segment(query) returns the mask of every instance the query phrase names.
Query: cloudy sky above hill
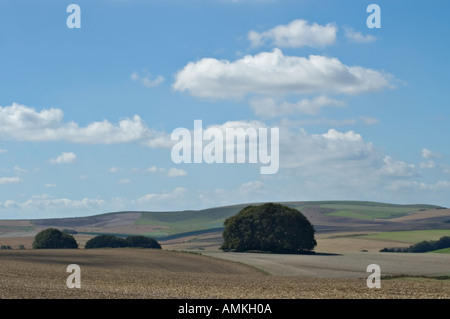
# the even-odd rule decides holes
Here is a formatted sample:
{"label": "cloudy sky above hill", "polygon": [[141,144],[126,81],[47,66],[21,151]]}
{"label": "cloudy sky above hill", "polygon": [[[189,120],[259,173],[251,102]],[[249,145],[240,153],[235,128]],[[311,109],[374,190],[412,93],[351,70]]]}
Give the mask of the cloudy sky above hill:
{"label": "cloudy sky above hill", "polygon": [[[307,200],[367,200],[409,204],[422,203],[450,206],[450,113],[448,88],[450,69],[448,61],[450,27],[446,22],[450,5],[443,1],[376,1],[381,10],[381,28],[368,28],[368,1],[215,0],[39,1],[4,0],[0,5],[0,218],[32,218],[80,216],[123,210],[165,211],[204,208],[245,202]],[[224,133],[229,128],[279,128],[279,169],[274,175],[260,174],[261,163],[175,163],[171,156],[171,132],[180,127],[194,133],[194,120],[201,120],[204,130],[211,128]],[[67,28],[67,19],[71,13],[65,10],[73,2],[81,8],[81,28]]]}

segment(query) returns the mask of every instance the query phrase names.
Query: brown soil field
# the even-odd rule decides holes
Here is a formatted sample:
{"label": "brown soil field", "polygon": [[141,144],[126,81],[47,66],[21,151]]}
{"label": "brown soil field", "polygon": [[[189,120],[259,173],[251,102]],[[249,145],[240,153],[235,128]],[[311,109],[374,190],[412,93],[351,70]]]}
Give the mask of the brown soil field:
{"label": "brown soil field", "polygon": [[[364,231],[366,232],[347,232],[319,233],[314,236],[317,242],[315,249],[316,252],[325,253],[348,253],[365,251],[370,252],[377,252],[386,247],[394,247],[399,246],[398,242],[390,240],[373,239],[367,238],[363,238],[360,236],[377,232]],[[222,232],[216,232],[197,236],[193,236],[178,238],[173,240],[160,242],[163,248],[170,250],[184,250],[188,251],[201,252],[205,250],[212,251],[218,251],[223,241]],[[77,237],[77,241],[80,242]]]}
{"label": "brown soil field", "polygon": [[394,222],[402,222],[418,220],[428,220],[434,218],[446,218],[446,220],[450,220],[450,209],[443,209],[439,210],[434,210],[422,211],[407,215],[399,217],[389,219],[389,221]]}
{"label": "brown soil field", "polygon": [[[381,289],[368,289],[365,278],[318,278],[284,275],[286,276],[270,275],[248,265],[196,254],[161,250],[127,249],[102,249],[90,250],[79,249],[75,250],[0,250],[0,297],[11,299],[23,298],[30,299],[67,299],[134,299],[143,298],[147,299],[206,298],[282,299],[301,298],[341,299],[378,298],[412,299],[419,298],[450,298],[450,280],[405,278],[401,280],[383,279]],[[66,271],[68,264],[78,264],[81,269],[81,288],[67,288],[66,281],[69,275]]]}

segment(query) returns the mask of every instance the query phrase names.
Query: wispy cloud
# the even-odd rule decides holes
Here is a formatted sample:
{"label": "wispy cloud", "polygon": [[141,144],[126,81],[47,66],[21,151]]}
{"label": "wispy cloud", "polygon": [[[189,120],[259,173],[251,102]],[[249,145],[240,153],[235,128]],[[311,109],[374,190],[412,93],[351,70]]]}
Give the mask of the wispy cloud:
{"label": "wispy cloud", "polygon": [[118,167],[111,167],[109,170],[110,173],[115,173],[120,171],[120,168]]}
{"label": "wispy cloud", "polygon": [[426,159],[435,158],[441,158],[442,156],[443,155],[438,152],[429,150],[430,149],[424,148],[421,151],[421,153],[422,157]]}
{"label": "wispy cloud", "polygon": [[143,171],[151,173],[159,172],[163,172],[166,170],[163,168],[155,166],[152,166],[148,168]]}
{"label": "wispy cloud", "polygon": [[369,43],[374,42],[376,41],[376,37],[370,34],[364,35],[360,32],[354,30],[350,28],[346,27],[345,29],[344,27],[345,33],[345,35],[350,41],[358,43]]}
{"label": "wispy cloud", "polygon": [[10,184],[14,184],[22,182],[21,178],[17,177],[0,177],[0,185]]}
{"label": "wispy cloud", "polygon": [[77,158],[75,154],[72,152],[64,152],[55,158],[50,159],[50,163],[53,164],[64,164],[73,163],[75,162]]}
{"label": "wispy cloud", "polygon": [[143,86],[148,87],[153,87],[158,85],[164,82],[164,78],[160,75],[155,78],[157,79],[150,79],[150,76],[146,75],[141,76],[138,71],[134,71],[131,75],[131,79],[134,81],[140,82]]}
{"label": "wispy cloud", "polygon": [[262,32],[250,31],[248,34],[248,38],[252,45],[253,46],[260,46],[267,43],[279,47],[301,47],[305,46],[316,47],[322,47],[333,44],[335,42],[336,38],[337,27],[333,24],[330,23],[324,26],[320,25],[316,23],[310,24],[305,20],[298,19],[293,21],[286,25],[279,25],[269,30]]}
{"label": "wispy cloud", "polygon": [[254,111],[255,115],[261,116],[265,118],[281,117],[300,113],[312,115],[317,115],[324,106],[342,106],[346,104],[344,102],[329,98],[323,95],[322,95],[312,99],[302,99],[294,103],[284,101],[279,103],[275,98],[270,97],[258,98],[254,98],[249,101],[251,107]]}
{"label": "wispy cloud", "polygon": [[185,170],[176,168],[171,168],[168,172],[167,176],[170,177],[179,177],[186,176],[187,174],[187,172]]}

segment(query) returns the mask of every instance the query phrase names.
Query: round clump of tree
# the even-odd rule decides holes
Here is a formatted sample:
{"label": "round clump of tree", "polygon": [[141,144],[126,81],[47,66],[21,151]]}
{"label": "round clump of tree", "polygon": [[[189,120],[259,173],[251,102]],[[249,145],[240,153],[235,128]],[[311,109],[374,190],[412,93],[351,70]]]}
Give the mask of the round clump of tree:
{"label": "round clump of tree", "polygon": [[160,249],[162,248],[158,242],[155,239],[148,237],[140,235],[136,235],[134,236],[130,236],[125,239],[129,246],[129,247],[148,248],[156,249]]}
{"label": "round clump of tree", "polygon": [[221,248],[226,251],[259,251],[277,253],[307,253],[312,251],[317,244],[314,235],[315,231],[312,225],[304,215],[299,211],[295,209],[281,204],[268,203],[257,206],[248,206],[244,208],[237,214],[225,220],[224,224],[225,228],[223,234],[224,241]]}
{"label": "round clump of tree", "polygon": [[68,234],[57,229],[52,228],[48,228],[38,233],[35,237],[32,246],[33,249],[62,249],[67,248],[74,249],[78,248],[78,244],[72,235]]}
{"label": "round clump of tree", "polygon": [[113,235],[103,234],[104,235],[99,235],[90,239],[86,242],[85,247],[86,249],[97,248],[117,248],[124,247],[128,246],[124,238],[121,238]]}
{"label": "round clump of tree", "polygon": [[85,247],[86,249],[99,248],[116,248],[131,247],[146,248],[161,249],[160,245],[155,239],[140,235],[133,236],[129,236],[126,238],[121,238],[114,235],[107,234],[103,234],[92,238],[86,242]]}

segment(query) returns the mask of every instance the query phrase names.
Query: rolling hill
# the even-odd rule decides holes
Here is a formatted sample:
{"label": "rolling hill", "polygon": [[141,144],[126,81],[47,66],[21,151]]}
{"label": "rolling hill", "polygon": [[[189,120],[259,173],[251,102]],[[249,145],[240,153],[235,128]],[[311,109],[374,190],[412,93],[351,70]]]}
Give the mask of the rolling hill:
{"label": "rolling hill", "polygon": [[[221,231],[225,219],[237,213],[249,203],[198,210],[155,212],[138,212],[134,211],[126,212],[116,212],[84,217],[42,219],[26,220],[0,220],[0,237],[14,237],[33,236],[40,230],[51,227],[74,230],[80,234],[93,235],[108,233],[119,235],[140,234],[153,237],[162,241],[177,238]],[[373,202],[351,201],[299,201],[281,203],[300,210],[313,224],[317,233],[332,232],[375,230],[390,231],[424,229],[432,229],[438,226],[446,229],[450,228],[450,216],[447,209],[439,206],[429,205],[401,205]]]}

